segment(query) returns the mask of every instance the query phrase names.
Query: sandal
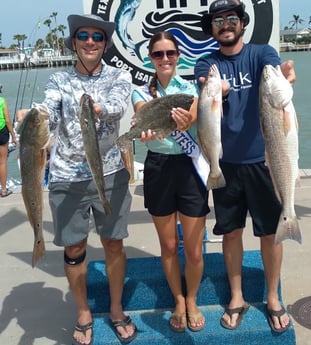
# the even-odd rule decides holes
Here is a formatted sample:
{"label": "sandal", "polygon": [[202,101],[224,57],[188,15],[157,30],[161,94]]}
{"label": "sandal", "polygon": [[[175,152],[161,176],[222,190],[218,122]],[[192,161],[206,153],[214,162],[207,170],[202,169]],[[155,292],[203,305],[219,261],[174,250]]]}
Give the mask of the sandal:
{"label": "sandal", "polygon": [[[202,313],[203,312],[198,311],[197,313],[187,313],[187,323],[188,327],[191,331],[196,332],[202,330],[205,326],[205,319]],[[194,326],[191,325],[191,321],[193,321],[193,323],[197,324],[200,319],[204,322],[200,325]]]}
{"label": "sandal", "polygon": [[[135,339],[137,335],[137,329],[135,325],[135,324],[132,323],[130,316],[126,316],[125,319],[121,320],[118,320],[114,321],[110,319],[111,324],[114,331],[120,342],[124,343],[128,343]],[[126,328],[129,324],[133,324],[134,327],[134,333],[130,336],[126,338],[122,337],[119,332],[118,333],[117,327],[121,327],[127,332]]]}
{"label": "sandal", "polygon": [[[86,336],[86,331],[90,329],[92,330],[91,339],[88,345],[92,345],[93,343],[93,322],[90,322],[84,325],[80,325],[78,322],[75,328],[75,331],[82,333],[83,333],[84,336]],[[78,339],[73,338],[72,341],[72,345],[85,345],[84,341],[83,343],[82,343],[77,340]]]}
{"label": "sandal", "polygon": [[222,317],[220,321],[222,326],[227,329],[233,330],[237,328],[240,324],[242,320],[243,316],[248,310],[250,306],[249,304],[245,302],[243,305],[243,306],[235,308],[225,308],[225,314],[229,315],[230,319],[234,314],[238,314],[238,318],[237,318],[235,326],[232,326]]}
{"label": "sandal", "polygon": [[[173,312],[169,320],[169,325],[172,331],[173,330],[175,332],[184,332],[186,329],[186,313],[179,313]],[[179,326],[179,327],[174,326],[171,322],[171,320],[173,320],[177,322]]]}
{"label": "sandal", "polygon": [[280,310],[276,311],[276,310],[269,309],[267,306],[268,319],[270,326],[273,331],[278,333],[282,333],[286,331],[290,326],[290,320],[288,323],[285,327],[277,328],[275,328],[273,317],[277,317],[279,321],[279,322],[281,326],[281,317],[286,314],[286,312],[283,306],[282,306]]}
{"label": "sandal", "polygon": [[5,192],[1,191],[1,197],[6,197],[12,194],[13,192],[11,190],[7,189],[6,188]]}

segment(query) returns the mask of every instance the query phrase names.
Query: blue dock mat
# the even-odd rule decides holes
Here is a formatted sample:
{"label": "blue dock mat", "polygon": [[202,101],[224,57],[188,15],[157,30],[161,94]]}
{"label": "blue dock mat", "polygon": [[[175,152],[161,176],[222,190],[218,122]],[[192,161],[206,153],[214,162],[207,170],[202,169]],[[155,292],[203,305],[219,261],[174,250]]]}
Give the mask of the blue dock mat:
{"label": "blue dock mat", "polygon": [[[296,343],[294,330],[292,325],[285,333],[280,334],[273,332],[270,328],[266,317],[264,304],[260,303],[251,306],[249,310],[244,316],[240,327],[234,331],[225,329],[221,326],[219,321],[223,312],[223,308],[219,306],[209,306],[200,308],[206,319],[206,327],[199,332],[192,332],[187,329],[186,332],[180,333],[173,332],[169,326],[170,311],[145,311],[129,313],[138,330],[138,334],[135,340],[131,341],[131,345],[168,345],[172,344],[177,345],[264,345],[295,345]],[[93,345],[121,345],[110,325],[108,315],[98,314],[94,314],[94,341]]]}
{"label": "blue dock mat", "polygon": [[[128,259],[127,264],[127,271],[125,281],[123,297],[123,305],[125,310],[140,310],[174,308],[174,301],[169,289],[163,270],[160,257],[147,257],[145,258],[138,258]],[[224,264],[223,255],[219,253],[204,254],[204,272],[197,299],[198,306],[215,305],[223,305],[228,303],[230,299],[230,291]],[[248,251],[244,253],[243,266],[243,285],[244,297],[249,303],[264,302],[266,293],[264,275],[260,252],[258,251]],[[87,279],[88,293],[88,302],[93,313],[104,313],[108,312],[110,303],[108,282],[105,273],[105,261],[91,261],[88,266],[88,275]],[[281,298],[281,289],[278,290]]]}

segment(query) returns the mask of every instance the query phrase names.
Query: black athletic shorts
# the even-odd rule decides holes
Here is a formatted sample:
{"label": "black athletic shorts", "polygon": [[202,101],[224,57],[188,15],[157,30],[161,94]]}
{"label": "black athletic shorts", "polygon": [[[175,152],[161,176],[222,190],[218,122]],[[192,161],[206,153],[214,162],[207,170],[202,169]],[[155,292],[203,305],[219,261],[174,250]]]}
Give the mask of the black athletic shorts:
{"label": "black athletic shorts", "polygon": [[267,167],[264,162],[252,164],[235,164],[221,163],[221,167],[226,181],[226,187],[213,190],[213,196],[216,219],[216,223],[213,230],[214,234],[221,235],[231,232],[236,229],[245,227],[246,218],[249,211],[252,221],[254,235],[260,237],[275,233],[281,212],[281,205],[275,194],[271,178]]}
{"label": "black athletic shorts", "polygon": [[194,217],[199,217],[204,216],[209,213],[208,200],[208,192],[196,171],[193,165],[191,158],[184,154],[172,155],[174,154],[161,154],[148,151],[144,166],[144,198],[145,206],[151,215],[158,216],[167,216],[177,211],[187,216]]}
{"label": "black athletic shorts", "polygon": [[9,132],[7,126],[6,126],[0,130],[0,145],[4,145],[8,143],[9,139]]}

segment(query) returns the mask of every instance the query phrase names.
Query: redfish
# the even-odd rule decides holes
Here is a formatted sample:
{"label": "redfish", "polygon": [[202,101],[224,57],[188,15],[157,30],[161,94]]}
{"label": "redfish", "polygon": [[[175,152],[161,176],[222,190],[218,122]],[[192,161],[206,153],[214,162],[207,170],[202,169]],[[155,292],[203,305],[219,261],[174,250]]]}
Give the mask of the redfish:
{"label": "redfish", "polygon": [[22,194],[29,221],[34,231],[34,244],[32,258],[32,266],[34,267],[37,262],[45,253],[45,246],[43,234],[43,182],[46,165],[46,150],[49,140],[49,129],[48,125],[49,111],[44,105],[35,105],[26,115],[18,128],[20,149],[20,167],[22,186]]}
{"label": "redfish", "polygon": [[266,154],[266,162],[272,179],[275,192],[281,204],[282,208],[276,232],[275,243],[279,243],[286,239],[291,239],[301,243],[301,234],[294,207],[294,199],[296,182],[299,177],[299,173],[298,160],[299,156],[298,141],[298,123],[294,106],[292,101],[293,91],[292,87],[283,75],[279,66],[276,68],[270,65],[266,65],[263,70],[260,83],[260,119],[263,137],[264,137]]}
{"label": "redfish", "polygon": [[223,187],[226,185],[225,179],[219,164],[219,161],[222,156],[221,131],[222,105],[222,84],[220,74],[216,65],[212,65],[209,70],[200,94],[198,102],[197,127],[198,129],[198,142],[204,157],[209,163],[210,167],[210,172],[207,181],[207,189],[215,189]]}
{"label": "redfish", "polygon": [[80,99],[80,105],[78,114],[80,122],[85,153],[87,161],[95,183],[101,201],[106,214],[110,215],[112,211],[108,200],[105,195],[105,187],[103,165],[99,148],[98,137],[96,126],[96,115],[94,111],[94,102],[92,98],[87,94],[83,94]]}

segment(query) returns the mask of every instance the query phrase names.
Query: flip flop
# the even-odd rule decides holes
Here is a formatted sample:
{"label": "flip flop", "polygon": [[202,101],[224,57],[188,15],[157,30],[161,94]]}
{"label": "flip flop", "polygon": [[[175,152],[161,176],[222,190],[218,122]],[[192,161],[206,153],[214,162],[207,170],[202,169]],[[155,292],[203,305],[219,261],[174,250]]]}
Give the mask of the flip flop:
{"label": "flip flop", "polygon": [[[172,331],[173,330],[175,332],[184,332],[186,329],[186,322],[182,322],[185,321],[186,321],[186,313],[179,313],[173,312],[169,320],[169,325]],[[179,325],[181,327],[176,327],[171,323],[171,319],[172,320],[176,321]]]}
{"label": "flip flop", "polygon": [[279,321],[280,325],[281,323],[281,317],[286,314],[285,308],[282,306],[280,310],[276,311],[276,310],[269,309],[267,306],[268,319],[270,326],[273,331],[278,333],[282,333],[286,331],[290,326],[290,322],[284,327],[278,328],[280,329],[275,328],[273,317],[277,317]]}
{"label": "flip flop", "polygon": [[[137,334],[137,329],[135,325],[133,324],[131,319],[130,316],[126,316],[125,319],[122,320],[118,320],[114,321],[110,319],[111,324],[114,331],[116,335],[121,343],[129,343],[136,338]],[[126,332],[126,326],[127,326],[132,323],[134,326],[134,333],[130,336],[126,338],[122,337],[119,332],[118,333],[117,327],[123,327],[123,328]]]}
{"label": "flip flop", "polygon": [[[196,332],[201,330],[205,327],[205,319],[202,313],[202,312],[198,311],[200,312],[194,313],[187,313],[187,323],[188,327],[191,331]],[[201,319],[203,319],[204,321],[202,325],[196,326],[192,326],[190,320],[194,321],[194,323],[196,323]]]}
{"label": "flip flop", "polygon": [[224,316],[225,313],[229,315],[231,320],[232,315],[234,314],[238,314],[238,317],[236,321],[236,325],[234,326],[232,326],[226,322],[223,318],[223,315],[220,321],[221,324],[224,328],[232,330],[236,329],[240,324],[242,320],[243,316],[248,310],[250,306],[246,301],[243,305],[243,306],[235,308],[225,308]]}
{"label": "flip flop", "polygon": [[[80,325],[78,322],[75,328],[75,331],[82,333],[83,333],[84,337],[86,335],[86,331],[90,329],[92,330],[91,339],[90,343],[87,345],[92,345],[93,343],[93,322],[90,322],[84,325]],[[82,345],[86,344],[84,342],[82,343],[77,340],[74,337],[72,340],[72,345]]]}
{"label": "flip flop", "polygon": [[1,197],[6,197],[12,194],[13,192],[11,190],[7,189],[6,190],[5,192],[1,192]]}

